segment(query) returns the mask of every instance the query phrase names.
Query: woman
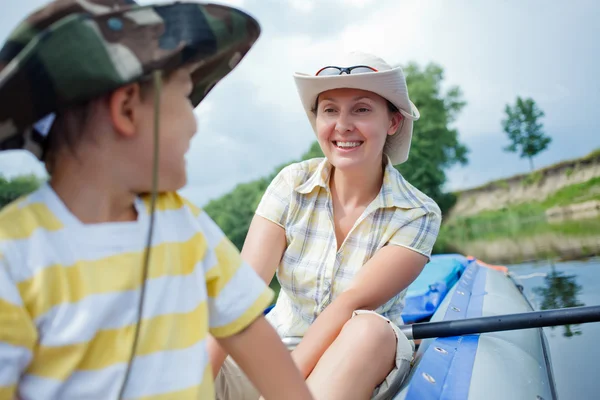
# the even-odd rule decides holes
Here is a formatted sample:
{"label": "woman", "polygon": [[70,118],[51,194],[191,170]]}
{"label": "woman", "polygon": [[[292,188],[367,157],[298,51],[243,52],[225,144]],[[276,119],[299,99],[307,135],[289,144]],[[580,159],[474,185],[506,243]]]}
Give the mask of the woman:
{"label": "woman", "polygon": [[[408,183],[393,166],[407,161],[411,141],[413,121],[419,118],[419,112],[409,99],[402,68],[392,68],[381,59],[368,54],[350,53],[342,61],[326,65],[314,75],[296,74],[295,79],[302,102],[325,157],[293,164],[283,169],[268,187],[252,221],[242,254],[268,283],[276,272],[282,288],[277,303],[267,317],[281,337],[299,336],[303,339],[291,354],[317,399],[367,399],[387,389],[392,380],[406,378],[415,346],[399,329],[406,290],[427,263],[441,223],[441,213],[435,202]],[[249,399],[259,397],[236,365],[228,358],[219,371],[224,355],[211,345],[213,366],[219,373],[216,380],[218,399]],[[264,243],[269,243],[270,252],[264,253]]]}

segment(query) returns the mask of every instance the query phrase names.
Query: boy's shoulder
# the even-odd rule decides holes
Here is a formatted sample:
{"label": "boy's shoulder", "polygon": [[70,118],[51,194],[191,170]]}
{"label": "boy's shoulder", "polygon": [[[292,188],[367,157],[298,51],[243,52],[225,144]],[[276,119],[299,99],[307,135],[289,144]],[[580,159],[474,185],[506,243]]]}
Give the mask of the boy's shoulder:
{"label": "boy's shoulder", "polygon": [[[157,194],[155,211],[167,211],[184,210],[189,212],[193,217],[197,217],[203,213],[202,209],[177,192],[173,191],[174,192],[164,192]],[[151,201],[151,197],[149,193],[141,196],[147,210],[150,211]]]}
{"label": "boy's shoulder", "polygon": [[0,210],[0,242],[14,240],[28,239],[37,229],[42,228],[49,231],[56,231],[63,228],[63,224],[48,204],[46,193],[47,187],[44,185],[32,193],[22,196],[10,203]]}
{"label": "boy's shoulder", "polygon": [[[184,219],[192,223],[196,230],[200,231],[209,244],[221,241],[226,236],[213,219],[207,214],[205,210],[195,204],[184,196],[177,192],[164,192],[157,195],[155,211],[162,213],[163,218],[171,218],[176,222],[182,221],[182,213],[185,214]],[[150,195],[143,195],[142,199],[148,212],[150,209]]]}

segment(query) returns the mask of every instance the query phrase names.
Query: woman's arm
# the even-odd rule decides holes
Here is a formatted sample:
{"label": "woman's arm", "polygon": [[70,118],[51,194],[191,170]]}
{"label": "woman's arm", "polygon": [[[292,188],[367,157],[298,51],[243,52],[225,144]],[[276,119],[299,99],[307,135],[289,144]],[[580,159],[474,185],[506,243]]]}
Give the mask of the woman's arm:
{"label": "woman's arm", "polygon": [[363,309],[373,310],[384,304],[412,283],[420,273],[428,260],[426,256],[402,246],[388,245],[379,250],[364,266],[354,279],[350,288],[339,296],[324,310],[310,327],[301,342],[292,353],[294,360],[304,377],[308,377],[320,358],[338,336],[345,323],[350,319],[354,310]]}
{"label": "woman's arm", "polygon": [[[278,225],[262,217],[255,215],[252,221],[241,253],[242,257],[260,276],[268,285],[272,279],[284,253],[286,244],[285,230]],[[207,343],[209,356],[213,372],[213,377],[216,377],[224,362],[227,356],[227,352],[221,347],[215,338],[209,335]]]}
{"label": "woman's arm", "polygon": [[250,264],[266,283],[270,283],[280,263],[287,245],[284,228],[256,214],[251,223],[241,254],[243,259]]}

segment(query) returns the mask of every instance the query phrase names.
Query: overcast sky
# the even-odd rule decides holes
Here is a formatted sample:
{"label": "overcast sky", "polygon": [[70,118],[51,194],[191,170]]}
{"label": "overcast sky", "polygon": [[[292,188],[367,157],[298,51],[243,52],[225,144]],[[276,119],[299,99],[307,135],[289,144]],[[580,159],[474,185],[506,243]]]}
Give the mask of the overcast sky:
{"label": "overcast sky", "polygon": [[[189,184],[181,191],[199,206],[225,193],[237,185],[268,174],[276,166],[299,157],[315,138],[302,108],[292,78],[293,71],[313,72],[327,63],[329,55],[354,50],[374,53],[392,64],[437,62],[445,69],[445,85],[460,85],[467,104],[455,124],[461,139],[471,150],[468,166],[449,171],[448,189],[472,187],[494,179],[528,170],[528,162],[502,150],[508,143],[500,125],[505,104],[514,102],[517,95],[534,98],[547,115],[541,120],[553,141],[548,151],[534,160],[538,167],[565,159],[579,157],[600,146],[598,114],[600,109],[600,81],[598,77],[600,54],[600,2],[592,0],[559,1],[555,0],[506,0],[501,2],[464,0],[224,0],[220,3],[235,4],[256,17],[262,26],[261,38],[240,65],[214,89],[197,109],[199,129],[188,155]],[[43,168],[28,152],[0,152],[0,173],[9,176],[32,172],[43,175]],[[0,14],[0,39],[4,39],[22,17],[45,2],[41,0],[15,1]]]}

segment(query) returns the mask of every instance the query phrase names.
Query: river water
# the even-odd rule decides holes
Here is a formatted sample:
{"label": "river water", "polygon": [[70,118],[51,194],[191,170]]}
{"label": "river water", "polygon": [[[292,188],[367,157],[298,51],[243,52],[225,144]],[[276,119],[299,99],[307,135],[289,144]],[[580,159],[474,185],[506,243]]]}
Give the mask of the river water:
{"label": "river water", "polygon": [[[600,305],[600,258],[594,258],[583,261],[555,262],[543,261],[508,266],[511,273],[523,285],[525,293],[535,309],[549,309],[578,306]],[[549,343],[557,392],[560,400],[581,399],[600,399],[600,374],[598,370],[600,358],[600,322],[573,326],[563,326],[544,329]]]}

